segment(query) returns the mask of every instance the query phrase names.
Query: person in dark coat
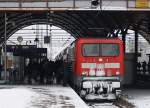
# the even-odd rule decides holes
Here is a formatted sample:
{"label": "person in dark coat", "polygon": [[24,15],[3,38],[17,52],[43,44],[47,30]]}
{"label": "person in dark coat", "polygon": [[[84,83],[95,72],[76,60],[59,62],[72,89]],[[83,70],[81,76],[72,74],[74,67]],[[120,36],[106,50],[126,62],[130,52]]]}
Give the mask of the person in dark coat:
{"label": "person in dark coat", "polygon": [[35,61],[33,61],[32,66],[32,74],[31,72],[32,76],[32,80],[35,82],[37,82],[37,75],[38,71],[37,66],[38,68],[38,63]]}
{"label": "person in dark coat", "polygon": [[40,74],[39,72],[40,78],[40,84],[44,84],[44,79],[45,73],[44,64],[46,60],[47,59],[43,59],[40,63],[40,68],[41,66],[40,70]]}
{"label": "person in dark coat", "polygon": [[145,75],[146,71],[146,65],[147,65],[145,60],[142,64],[142,67],[144,75]]}
{"label": "person in dark coat", "polygon": [[69,63],[67,59],[67,56],[69,55],[65,55],[63,61],[64,72],[63,70],[64,74],[63,72],[63,86],[67,86],[69,79]]}
{"label": "person in dark coat", "polygon": [[141,63],[139,61],[137,64],[137,69],[140,73],[141,67]]}
{"label": "person in dark coat", "polygon": [[[61,63],[61,60],[57,60],[55,63],[56,67],[56,78],[57,84],[60,84],[61,83],[61,79],[62,75],[60,75],[62,70],[61,68],[63,67]],[[60,76],[61,76],[61,77],[60,78]]]}
{"label": "person in dark coat", "polygon": [[2,69],[2,65],[0,63],[0,79],[1,81],[1,77]]}
{"label": "person in dark coat", "polygon": [[28,79],[28,83],[31,84],[32,72],[32,61],[31,58],[27,67],[27,71],[26,69]]}
{"label": "person in dark coat", "polygon": [[148,73],[150,76],[150,60],[148,63]]}
{"label": "person in dark coat", "polygon": [[54,77],[53,73],[54,75],[54,70],[55,66],[54,68],[54,62],[50,60],[47,65],[47,77],[48,83],[52,84],[50,83],[52,83],[54,78],[52,77]]}
{"label": "person in dark coat", "polygon": [[49,62],[47,58],[44,62],[43,66],[44,74],[44,83],[48,83],[49,77],[49,73],[50,69],[49,66]]}

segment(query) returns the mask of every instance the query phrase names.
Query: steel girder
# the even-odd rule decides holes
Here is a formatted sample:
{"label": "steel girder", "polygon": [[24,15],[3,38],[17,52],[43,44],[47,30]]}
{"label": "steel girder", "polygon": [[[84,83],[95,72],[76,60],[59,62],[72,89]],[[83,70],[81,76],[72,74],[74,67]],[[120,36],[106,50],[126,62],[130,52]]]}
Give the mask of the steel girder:
{"label": "steel girder", "polygon": [[[130,27],[130,30],[132,26],[134,26],[140,19],[147,23],[150,22],[148,12],[125,12],[119,11],[121,12],[109,11],[61,11],[57,12],[52,12],[54,13],[48,12],[36,12],[38,13],[32,12],[11,12],[7,13],[7,21],[10,22],[14,22],[14,24],[10,23],[7,24],[7,38],[8,38],[14,33],[18,30],[24,27],[34,24],[45,24],[47,23],[52,24],[61,28],[67,31],[76,38],[80,37],[99,36],[100,37],[101,32],[106,32],[104,33],[107,37],[107,33],[108,34],[114,33],[114,30],[123,29],[129,27]],[[4,13],[0,13],[0,42],[2,43],[4,40]],[[141,26],[140,30],[144,35],[149,33],[150,30],[144,29],[143,30]],[[146,25],[142,23],[141,25],[142,25],[146,28],[148,28],[147,25]],[[103,28],[104,30],[105,31],[100,31],[101,28]],[[100,28],[100,29],[96,30],[93,30],[96,28]],[[150,40],[148,36],[146,37],[149,41]],[[49,19],[52,19],[52,21],[49,21]],[[143,20],[145,17],[146,20]],[[142,13],[142,17],[140,16]],[[138,19],[137,17],[138,15]]]}

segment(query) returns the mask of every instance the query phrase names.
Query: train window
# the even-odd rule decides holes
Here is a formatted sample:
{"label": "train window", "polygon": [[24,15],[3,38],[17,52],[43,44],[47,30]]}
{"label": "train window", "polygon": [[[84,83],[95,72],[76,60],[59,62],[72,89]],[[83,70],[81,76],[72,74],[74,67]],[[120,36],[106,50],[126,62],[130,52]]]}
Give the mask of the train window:
{"label": "train window", "polygon": [[99,44],[83,44],[83,48],[82,46],[83,52],[83,56],[99,56]]}
{"label": "train window", "polygon": [[119,45],[117,44],[113,44],[107,43],[109,44],[105,43],[100,43],[102,44],[83,44],[82,48],[82,52],[83,56],[118,56],[119,54]]}
{"label": "train window", "polygon": [[[100,56],[118,56],[119,54],[119,45],[117,44],[100,44],[100,50],[101,48],[100,52]],[[107,49],[107,50],[106,51],[106,49]]]}

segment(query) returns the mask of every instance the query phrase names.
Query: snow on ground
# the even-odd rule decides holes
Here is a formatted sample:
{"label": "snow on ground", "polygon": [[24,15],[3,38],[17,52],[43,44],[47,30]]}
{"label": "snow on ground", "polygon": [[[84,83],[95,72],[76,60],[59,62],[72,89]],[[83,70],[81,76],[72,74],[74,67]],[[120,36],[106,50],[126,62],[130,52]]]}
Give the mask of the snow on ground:
{"label": "snow on ground", "polygon": [[31,91],[27,89],[23,88],[7,88],[9,89],[3,88],[5,89],[0,89],[0,108],[26,108],[28,104],[31,100],[31,97],[34,96],[34,93]]}
{"label": "snow on ground", "polygon": [[10,86],[12,87],[6,86],[0,86],[0,108],[82,108],[88,108],[88,107],[80,98],[70,87],[54,86]]}
{"label": "snow on ground", "polygon": [[70,87],[54,86],[48,86],[46,87],[41,87],[43,88],[39,87],[41,88],[38,87],[32,88],[35,92],[39,94],[39,96],[34,99],[33,98],[32,104],[30,108],[81,108],[82,105],[82,108],[88,108],[88,107],[81,99]]}
{"label": "snow on ground", "polygon": [[150,108],[150,89],[128,89],[130,90],[125,90],[124,93],[127,97],[126,97],[128,101],[134,104],[136,108]]}

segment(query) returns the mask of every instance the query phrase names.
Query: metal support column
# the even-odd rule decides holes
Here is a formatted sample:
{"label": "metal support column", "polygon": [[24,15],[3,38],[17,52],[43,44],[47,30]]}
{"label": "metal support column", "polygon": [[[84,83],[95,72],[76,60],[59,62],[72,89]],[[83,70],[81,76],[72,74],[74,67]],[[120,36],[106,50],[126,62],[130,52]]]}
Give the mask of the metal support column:
{"label": "metal support column", "polygon": [[46,0],[46,5],[47,9],[49,6],[49,2],[50,1]]}
{"label": "metal support column", "polygon": [[124,54],[126,50],[126,35],[128,31],[128,29],[127,27],[124,31],[122,28],[121,32],[122,36],[122,40],[124,44]]}
{"label": "metal support column", "polygon": [[135,47],[134,45],[135,49],[135,68],[134,77],[134,81],[136,81],[137,77],[137,69],[138,55],[138,40],[139,42],[138,36],[139,38],[138,33],[138,25],[135,25],[134,29],[135,31]]}
{"label": "metal support column", "polygon": [[77,7],[76,6],[76,0],[73,0],[73,8]]}
{"label": "metal support column", "polygon": [[124,54],[126,50],[126,35],[123,31],[122,35],[122,39],[124,47]]}
{"label": "metal support column", "polygon": [[100,10],[102,10],[102,0],[98,1],[100,2]]}
{"label": "metal support column", "polygon": [[4,29],[5,27],[4,32],[4,71],[5,75],[4,73],[5,77],[5,80],[7,80],[7,54],[6,50],[7,36],[7,15],[6,12],[4,16],[6,17],[4,17],[5,21],[5,25]]}

